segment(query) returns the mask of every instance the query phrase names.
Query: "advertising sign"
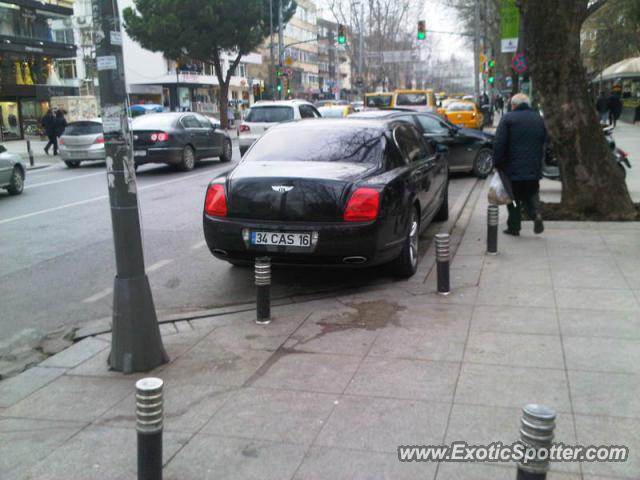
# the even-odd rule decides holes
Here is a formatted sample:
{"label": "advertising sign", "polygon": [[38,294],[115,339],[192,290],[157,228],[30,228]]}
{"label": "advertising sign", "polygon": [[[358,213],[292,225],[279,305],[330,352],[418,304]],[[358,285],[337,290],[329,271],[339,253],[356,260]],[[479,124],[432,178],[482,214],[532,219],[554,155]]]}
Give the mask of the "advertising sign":
{"label": "advertising sign", "polygon": [[501,51],[504,53],[517,52],[520,17],[519,11],[514,0],[500,0],[501,32]]}

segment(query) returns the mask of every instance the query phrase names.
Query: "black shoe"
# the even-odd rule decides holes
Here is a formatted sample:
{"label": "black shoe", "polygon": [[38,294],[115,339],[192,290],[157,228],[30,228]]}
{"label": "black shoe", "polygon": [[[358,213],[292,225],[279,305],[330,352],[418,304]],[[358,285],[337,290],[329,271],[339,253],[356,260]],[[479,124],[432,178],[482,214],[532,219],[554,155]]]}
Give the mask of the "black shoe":
{"label": "black shoe", "polygon": [[519,236],[519,232],[514,232],[508,229],[507,229],[503,231],[503,233],[508,235],[515,236]]}
{"label": "black shoe", "polygon": [[46,155],[49,155],[49,151],[45,148],[44,150]]}
{"label": "black shoe", "polygon": [[536,234],[540,234],[544,232],[544,225],[541,217],[539,216],[535,219],[534,224],[534,233]]}

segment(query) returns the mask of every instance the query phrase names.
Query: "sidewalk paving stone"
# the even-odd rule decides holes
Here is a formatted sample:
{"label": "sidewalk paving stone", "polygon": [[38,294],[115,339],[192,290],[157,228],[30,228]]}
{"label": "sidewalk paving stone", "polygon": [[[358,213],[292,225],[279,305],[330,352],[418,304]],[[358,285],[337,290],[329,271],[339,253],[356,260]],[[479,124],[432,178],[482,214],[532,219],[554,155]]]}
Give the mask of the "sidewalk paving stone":
{"label": "sidewalk paving stone", "polygon": [[640,311],[640,304],[631,290],[622,289],[586,288],[563,288],[557,287],[555,290],[555,295],[558,308],[582,308],[600,310],[632,311],[636,312]]}
{"label": "sidewalk paving stone", "polygon": [[640,375],[623,373],[606,373],[568,370],[569,381],[574,411],[579,414],[592,415],[606,415],[616,417],[627,417],[640,418]]}
{"label": "sidewalk paving stone", "polygon": [[109,348],[109,344],[103,341],[89,337],[79,342],[42,362],[39,366],[46,367],[73,368],[102,351]]}
{"label": "sidewalk paving stone", "polygon": [[427,445],[440,444],[444,436],[450,406],[446,403],[426,402],[422,401],[347,395],[341,398],[313,445],[319,446],[363,450],[368,451],[397,453],[398,445]]}
{"label": "sidewalk paving stone", "polygon": [[640,340],[628,340],[612,338],[577,337],[564,337],[563,341],[566,358],[567,368],[572,369],[605,372],[633,373],[640,374]]}
{"label": "sidewalk paving stone", "polygon": [[379,480],[401,480],[432,479],[435,473],[436,464],[423,462],[403,463],[399,462],[396,453],[384,453],[321,447],[313,447],[306,455],[293,480],[352,480],[356,479]]}
{"label": "sidewalk paving stone", "polygon": [[246,388],[237,392],[215,414],[204,428],[202,433],[232,436],[310,446],[334,407],[339,395],[296,391],[258,388]]}
{"label": "sidewalk paving stone", "polygon": [[559,330],[557,317],[555,308],[541,307],[491,306],[476,306],[474,310],[471,325],[471,333],[487,332],[504,333],[515,333],[549,335],[559,335]]}
{"label": "sidewalk paving stone", "polygon": [[225,480],[230,479],[257,480],[279,480],[291,478],[298,466],[301,462],[305,452],[305,447],[298,445],[207,435],[201,433],[193,437],[189,442],[170,462],[164,470],[163,480]]}
{"label": "sidewalk paving stone", "polygon": [[551,266],[551,271],[554,286],[559,287],[563,287],[606,288],[610,289],[619,288],[629,288],[626,280],[613,257],[594,257],[590,258],[586,257],[582,258],[572,257],[555,258]]}
{"label": "sidewalk paving stone", "polygon": [[549,335],[536,335],[513,333],[482,332],[484,333],[472,333],[469,337],[464,357],[465,362],[527,367],[534,365],[541,368],[556,368],[563,363],[562,347],[559,336]]}
{"label": "sidewalk paving stone", "polygon": [[52,368],[34,367],[16,376],[6,380],[0,383],[0,407],[9,407],[21,400],[42,387],[53,381],[65,373],[65,370],[60,368]]}
{"label": "sidewalk paving stone", "polygon": [[637,312],[609,310],[571,309],[560,308],[558,311],[559,325],[563,335],[575,337],[582,336],[604,338],[617,338],[629,340],[640,340],[640,316]]}
{"label": "sidewalk paving stone", "polygon": [[465,343],[466,332],[434,330],[430,328],[408,330],[395,328],[390,328],[388,332],[384,332],[377,337],[370,351],[370,356],[374,356],[420,360],[444,361],[449,362],[462,362]]}

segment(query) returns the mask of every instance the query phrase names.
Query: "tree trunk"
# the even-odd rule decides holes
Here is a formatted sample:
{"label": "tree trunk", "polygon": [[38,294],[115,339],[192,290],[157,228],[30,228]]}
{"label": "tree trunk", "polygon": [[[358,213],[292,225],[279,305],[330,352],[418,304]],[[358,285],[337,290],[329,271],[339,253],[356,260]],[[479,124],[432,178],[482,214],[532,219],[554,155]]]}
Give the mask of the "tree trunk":
{"label": "tree trunk", "polygon": [[220,121],[223,128],[225,129],[229,128],[228,119],[228,97],[229,85],[225,82],[221,82],[219,86],[219,94],[218,99],[220,110]]}
{"label": "tree trunk", "polygon": [[580,35],[581,25],[587,17],[587,5],[590,0],[563,0],[560,5],[556,0],[519,0],[526,43],[525,52],[532,76],[544,110],[545,121],[560,168],[562,180],[562,194],[561,207],[568,212],[612,220],[626,220],[635,218],[636,213],[621,170],[617,165],[600,126],[593,103],[588,92],[588,85],[580,54]]}

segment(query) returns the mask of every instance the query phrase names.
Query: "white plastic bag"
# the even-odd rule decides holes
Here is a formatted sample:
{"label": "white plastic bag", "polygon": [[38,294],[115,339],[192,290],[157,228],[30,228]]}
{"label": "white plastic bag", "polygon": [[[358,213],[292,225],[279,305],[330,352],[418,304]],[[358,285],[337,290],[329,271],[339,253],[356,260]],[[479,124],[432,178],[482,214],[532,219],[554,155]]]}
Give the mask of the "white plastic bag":
{"label": "white plastic bag", "polygon": [[512,203],[512,200],[508,192],[503,183],[499,174],[496,170],[492,177],[490,182],[490,186],[488,192],[488,200],[490,204],[499,205],[504,205]]}

